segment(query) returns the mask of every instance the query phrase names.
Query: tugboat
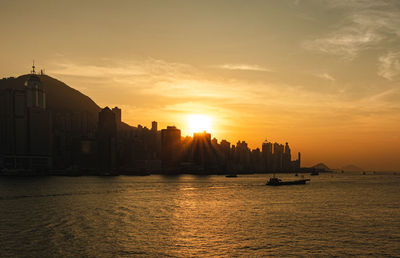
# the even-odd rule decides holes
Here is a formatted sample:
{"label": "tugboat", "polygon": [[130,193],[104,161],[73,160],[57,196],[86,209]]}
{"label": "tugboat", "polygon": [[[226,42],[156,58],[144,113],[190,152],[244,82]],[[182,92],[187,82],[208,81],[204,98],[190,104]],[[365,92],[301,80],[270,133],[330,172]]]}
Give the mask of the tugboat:
{"label": "tugboat", "polygon": [[277,178],[275,176],[271,178],[270,179],[266,184],[266,185],[273,186],[290,185],[301,185],[306,184],[307,181],[310,181],[310,179],[305,179],[289,181],[282,181],[281,179]]}

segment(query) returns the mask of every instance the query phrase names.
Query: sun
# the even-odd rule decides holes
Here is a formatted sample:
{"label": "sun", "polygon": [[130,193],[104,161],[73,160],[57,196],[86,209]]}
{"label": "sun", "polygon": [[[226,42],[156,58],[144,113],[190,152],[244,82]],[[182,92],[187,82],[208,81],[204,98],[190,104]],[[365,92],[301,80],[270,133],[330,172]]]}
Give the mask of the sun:
{"label": "sun", "polygon": [[193,133],[206,131],[210,133],[211,133],[212,129],[212,122],[210,117],[205,115],[197,114],[190,114],[192,115],[188,115],[187,119],[189,127],[190,133],[193,134]]}

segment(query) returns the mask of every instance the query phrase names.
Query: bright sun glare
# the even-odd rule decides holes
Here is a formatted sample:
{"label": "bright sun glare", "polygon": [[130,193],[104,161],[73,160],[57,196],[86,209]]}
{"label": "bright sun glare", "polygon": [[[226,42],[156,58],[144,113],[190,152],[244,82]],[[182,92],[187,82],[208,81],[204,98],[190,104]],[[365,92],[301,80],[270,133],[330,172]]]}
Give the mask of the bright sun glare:
{"label": "bright sun glare", "polygon": [[192,134],[196,132],[201,132],[206,131],[210,133],[211,133],[212,128],[211,127],[211,119],[209,116],[197,114],[191,114],[193,115],[188,115],[187,119],[191,135]]}

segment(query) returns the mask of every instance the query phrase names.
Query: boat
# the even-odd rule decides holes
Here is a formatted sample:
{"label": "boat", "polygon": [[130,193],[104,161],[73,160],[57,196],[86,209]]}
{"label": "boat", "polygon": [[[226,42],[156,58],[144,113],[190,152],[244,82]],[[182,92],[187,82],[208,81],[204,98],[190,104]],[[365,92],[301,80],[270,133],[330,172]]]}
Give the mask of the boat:
{"label": "boat", "polygon": [[228,178],[238,177],[237,176],[237,174],[230,174],[225,176]]}
{"label": "boat", "polygon": [[314,171],[310,173],[311,176],[315,176],[320,174],[319,173],[318,171]]}
{"label": "boat", "polygon": [[307,181],[310,181],[310,179],[305,179],[289,181],[282,181],[281,179],[274,177],[272,177],[266,184],[266,185],[273,186],[290,185],[301,185],[306,184]]}

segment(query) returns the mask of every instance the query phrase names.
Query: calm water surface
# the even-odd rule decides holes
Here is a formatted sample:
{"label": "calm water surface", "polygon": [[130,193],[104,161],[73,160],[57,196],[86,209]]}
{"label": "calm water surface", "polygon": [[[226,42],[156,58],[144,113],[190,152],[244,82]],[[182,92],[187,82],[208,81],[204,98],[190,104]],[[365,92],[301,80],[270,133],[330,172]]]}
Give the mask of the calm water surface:
{"label": "calm water surface", "polygon": [[228,178],[221,176],[198,177],[187,175],[176,177],[165,177],[156,175],[145,177],[84,177],[0,178],[0,256],[39,257],[58,256],[153,256],[286,256],[290,255],[311,256],[346,256],[351,255],[370,256],[400,256],[400,175],[367,175],[326,174],[314,177],[309,185],[270,187],[264,185],[269,175],[250,175]]}

